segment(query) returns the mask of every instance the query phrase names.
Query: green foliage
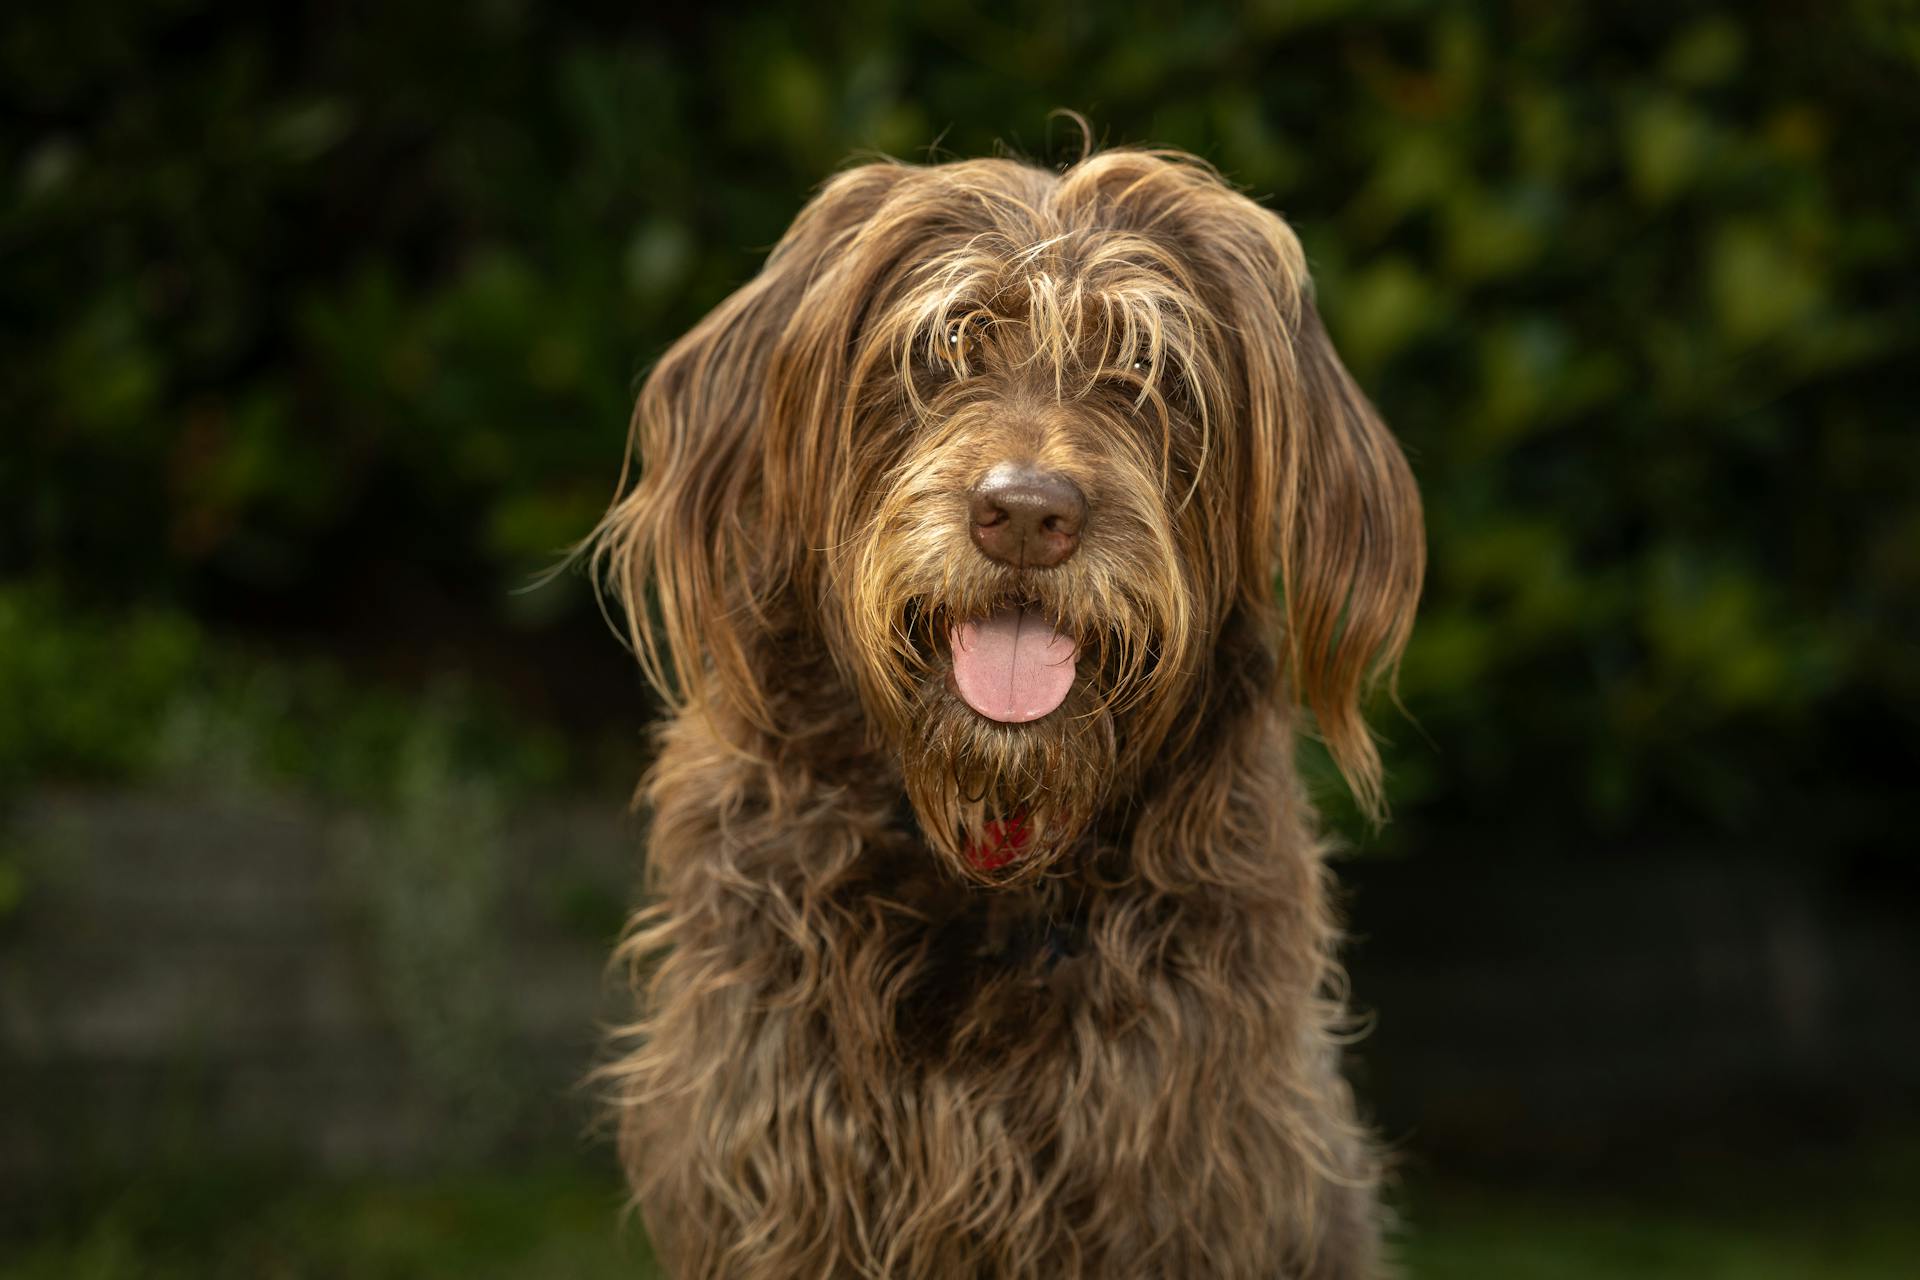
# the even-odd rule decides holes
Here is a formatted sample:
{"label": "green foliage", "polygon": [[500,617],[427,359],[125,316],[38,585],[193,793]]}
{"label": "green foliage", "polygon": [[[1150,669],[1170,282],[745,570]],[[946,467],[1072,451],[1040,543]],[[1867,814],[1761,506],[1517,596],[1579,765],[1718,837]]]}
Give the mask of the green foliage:
{"label": "green foliage", "polygon": [[1793,4],[1413,5],[1400,0],[1154,7],[857,4],[829,15],[499,4],[378,6],[350,20],[176,1],[20,7],[0,21],[1,309],[13,327],[0,357],[0,574],[58,583],[58,608],[95,608],[124,630],[112,640],[45,614],[23,650],[14,595],[0,601],[0,705],[27,708],[32,731],[0,726],[0,773],[133,761],[143,723],[209,633],[292,626],[319,648],[367,601],[453,601],[488,634],[581,638],[600,625],[582,590],[513,593],[587,529],[612,489],[635,378],[672,338],[749,275],[815,182],[857,153],[1070,155],[1075,141],[1051,108],[1085,109],[1103,139],[1191,148],[1289,216],[1307,243],[1335,337],[1414,455],[1432,530],[1431,591],[1401,685],[1416,727],[1386,715],[1400,808],[1479,829],[1642,828],[1670,820],[1777,838],[1868,839],[1908,784],[1871,739],[1913,721],[1920,695],[1913,653],[1920,554],[1910,382],[1920,324],[1920,186],[1912,178],[1920,39],[1901,5],[1865,2],[1813,18]]}
{"label": "green foliage", "polygon": [[475,778],[510,792],[551,785],[570,769],[570,756],[555,732],[528,724],[453,676],[436,680],[422,694],[358,681],[337,663],[266,656],[215,636],[178,608],[157,606],[113,612],[84,609],[44,584],[0,585],[0,798],[30,782],[96,782],[143,778],[230,791],[293,785],[389,811],[406,813],[427,792]]}
{"label": "green foliage", "polygon": [[34,773],[133,771],[152,762],[154,738],[130,728],[157,723],[188,677],[203,641],[200,629],[187,617],[175,611],[145,610],[119,616],[111,626],[96,624],[63,610],[53,592],[43,587],[0,585],[0,793]]}

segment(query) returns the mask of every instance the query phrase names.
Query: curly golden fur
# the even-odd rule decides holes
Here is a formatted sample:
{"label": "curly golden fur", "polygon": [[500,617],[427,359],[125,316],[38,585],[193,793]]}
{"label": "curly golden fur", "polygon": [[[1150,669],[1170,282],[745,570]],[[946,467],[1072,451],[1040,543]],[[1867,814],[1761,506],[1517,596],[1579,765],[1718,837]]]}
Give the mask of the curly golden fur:
{"label": "curly golden fur", "polygon": [[[1054,172],[1012,160],[863,164],[824,184],[754,278],[673,346],[644,384],[632,426],[640,470],[594,536],[593,559],[623,609],[634,650],[671,705],[648,781],[650,898],[621,946],[642,1005],[601,1077],[614,1096],[624,1161],[657,1249],[671,1275],[766,1280],[806,1277],[1363,1277],[1379,1271],[1376,1160],[1338,1070],[1343,994],[1322,844],[1292,761],[1302,706],[1365,806],[1378,808],[1381,770],[1360,703],[1405,644],[1424,561],[1418,497],[1402,453],[1340,364],[1316,315],[1300,244],[1286,225],[1184,154],[1113,149]],[[1064,705],[1027,725],[986,720],[955,693],[948,629],[1013,603],[1040,610],[1084,655]],[[1046,466],[1086,495],[1079,553],[1048,569],[1009,567],[969,542],[967,493],[1005,459]],[[1029,838],[1000,864],[975,853],[1011,814]]]}

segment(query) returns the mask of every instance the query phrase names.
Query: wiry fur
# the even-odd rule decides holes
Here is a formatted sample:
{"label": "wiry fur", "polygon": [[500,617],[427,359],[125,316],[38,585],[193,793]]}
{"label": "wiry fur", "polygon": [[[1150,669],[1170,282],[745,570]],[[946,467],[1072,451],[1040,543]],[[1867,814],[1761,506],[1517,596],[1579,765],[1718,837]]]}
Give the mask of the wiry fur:
{"label": "wiry fur", "polygon": [[[1188,156],[1125,150],[1095,154],[1058,173],[1007,160],[859,166],[825,184],[753,279],[674,346],[644,385],[633,424],[640,471],[595,536],[596,564],[624,607],[635,651],[672,703],[649,780],[651,893],[622,947],[643,1005],[607,1069],[628,1171],[660,1256],[678,1277],[1361,1277],[1378,1270],[1374,1159],[1337,1068],[1343,1001],[1321,844],[1291,761],[1298,701],[1365,803],[1377,804],[1379,763],[1358,708],[1366,685],[1396,658],[1411,624],[1423,557],[1417,497],[1403,456],[1333,354],[1313,308],[1301,249],[1286,226]],[[1036,605],[1082,645],[1078,679],[1061,709],[1027,726],[985,721],[951,692],[948,627],[1016,601]],[[967,539],[967,491],[1004,459],[1035,463],[1076,481],[1089,507],[1078,554],[1054,569],[1021,571],[985,558]],[[967,853],[989,822],[1019,812],[1033,837],[1017,859],[993,869]]]}

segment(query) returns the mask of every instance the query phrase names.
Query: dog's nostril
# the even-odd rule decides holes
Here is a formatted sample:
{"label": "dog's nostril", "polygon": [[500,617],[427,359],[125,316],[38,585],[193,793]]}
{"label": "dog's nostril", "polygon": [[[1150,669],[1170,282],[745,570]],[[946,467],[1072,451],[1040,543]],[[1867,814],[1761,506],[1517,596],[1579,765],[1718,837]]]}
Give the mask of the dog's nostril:
{"label": "dog's nostril", "polygon": [[1008,518],[1007,512],[990,504],[975,505],[973,518],[976,525],[989,526],[1005,523]]}
{"label": "dog's nostril", "polygon": [[1086,513],[1085,497],[1074,482],[1058,473],[1004,463],[995,467],[969,497],[973,539],[986,555],[1019,568],[1046,568],[1061,563],[1075,552]]}

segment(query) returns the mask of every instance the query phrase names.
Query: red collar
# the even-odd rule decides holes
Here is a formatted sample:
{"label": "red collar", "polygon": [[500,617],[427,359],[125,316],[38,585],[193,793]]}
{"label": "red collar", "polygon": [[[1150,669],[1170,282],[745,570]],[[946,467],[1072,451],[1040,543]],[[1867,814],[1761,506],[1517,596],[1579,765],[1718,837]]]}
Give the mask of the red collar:
{"label": "red collar", "polygon": [[981,870],[990,871],[998,870],[1017,858],[1031,840],[1032,832],[1027,823],[1027,811],[1023,806],[1005,819],[991,821],[986,824],[981,837],[968,844],[967,856],[972,865]]}

